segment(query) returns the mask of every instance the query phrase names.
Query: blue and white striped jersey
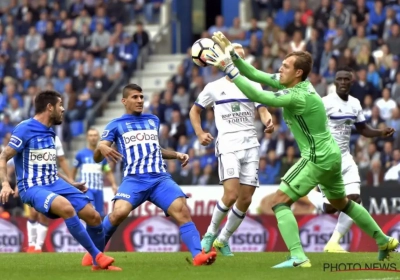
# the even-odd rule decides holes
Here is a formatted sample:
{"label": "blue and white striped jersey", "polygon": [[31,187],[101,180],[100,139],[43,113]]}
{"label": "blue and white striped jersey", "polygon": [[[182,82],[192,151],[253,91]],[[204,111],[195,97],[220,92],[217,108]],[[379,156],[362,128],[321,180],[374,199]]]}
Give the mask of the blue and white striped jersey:
{"label": "blue and white striped jersey", "polygon": [[13,132],[10,140],[8,146],[16,150],[17,154],[14,158],[18,189],[23,190],[35,186],[49,185],[58,180],[57,171],[57,165],[56,161],[57,157],[55,143],[55,133],[52,128],[47,127],[38,121],[32,118],[30,118],[17,125]]}
{"label": "blue and white striped jersey", "polygon": [[105,159],[100,163],[96,163],[93,158],[94,152],[93,150],[86,148],[81,150],[76,154],[75,159],[73,165],[76,168],[80,169],[80,181],[86,182],[86,186],[90,189],[97,190],[103,190],[103,172],[111,171],[106,159]]}
{"label": "blue and white striped jersey", "polygon": [[139,116],[125,114],[122,117],[115,119],[108,124],[102,134],[101,140],[115,142],[119,151],[124,157],[124,176],[135,174],[160,173],[166,173],[166,165],[162,158],[161,150],[159,144],[158,132],[160,126],[160,122],[157,116],[149,114],[143,114]]}

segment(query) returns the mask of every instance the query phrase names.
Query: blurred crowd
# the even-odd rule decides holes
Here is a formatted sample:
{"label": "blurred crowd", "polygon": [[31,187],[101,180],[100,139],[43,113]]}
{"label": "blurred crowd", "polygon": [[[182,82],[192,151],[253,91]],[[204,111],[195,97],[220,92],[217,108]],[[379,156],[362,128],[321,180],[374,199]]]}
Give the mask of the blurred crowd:
{"label": "blurred crowd", "polygon": [[[65,144],[69,144],[72,138],[71,124],[88,118],[89,125],[93,124],[95,117],[101,114],[101,108],[94,113],[93,108],[115,81],[126,80],[134,74],[135,65],[140,49],[149,43],[149,36],[143,25],[157,20],[162,0],[111,0],[107,1],[87,0],[55,1],[41,0],[1,1],[0,12],[0,143],[17,123],[34,115],[33,101],[37,92],[46,89],[54,89],[62,94],[64,106],[66,110],[65,119],[62,127],[58,127],[57,133]],[[125,32],[124,27],[131,24],[137,26],[134,34]]]}
{"label": "blurred crowd", "polygon": [[[248,28],[243,28],[239,18],[235,18],[232,26],[226,26],[223,16],[217,16],[214,25],[202,33],[202,37],[211,37],[212,32],[221,31],[232,41],[242,44],[245,50],[245,59],[258,69],[270,73],[277,73],[283,59],[288,52],[302,50],[310,52],[314,60],[314,66],[309,78],[319,94],[325,96],[335,92],[334,78],[337,65],[354,68],[355,80],[350,93],[360,100],[368,124],[374,128],[392,127],[396,129],[395,137],[388,139],[375,138],[371,140],[361,136],[354,130],[351,139],[351,151],[359,167],[363,184],[377,187],[383,180],[399,180],[400,168],[400,113],[399,109],[400,97],[400,73],[399,69],[400,53],[400,1],[367,1],[363,0],[349,1],[342,0],[300,1],[251,0],[253,15]],[[177,162],[169,161],[167,167],[179,184],[205,185],[219,183],[217,163],[212,145],[205,147],[200,145],[190,124],[188,113],[195,100],[206,84],[223,77],[222,73],[211,67],[199,68],[192,62],[189,48],[187,56],[162,92],[155,93],[147,110],[158,115],[163,125],[161,135],[161,145],[190,154],[192,161],[188,167],[182,169]],[[261,146],[259,175],[260,185],[279,184],[281,176],[299,159],[299,150],[291,134],[283,120],[281,109],[270,108],[275,126],[275,132],[271,134],[263,134],[264,126],[256,113],[256,125]],[[212,108],[203,112],[203,128],[215,137],[218,133],[216,128]]]}

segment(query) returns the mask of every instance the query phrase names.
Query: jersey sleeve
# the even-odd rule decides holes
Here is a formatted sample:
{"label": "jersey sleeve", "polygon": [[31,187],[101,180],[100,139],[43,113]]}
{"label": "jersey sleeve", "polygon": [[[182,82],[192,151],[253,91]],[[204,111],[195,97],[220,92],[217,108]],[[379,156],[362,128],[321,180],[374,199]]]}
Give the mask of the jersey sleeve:
{"label": "jersey sleeve", "polygon": [[[254,102],[255,109],[256,107],[257,109],[261,107],[267,107],[266,105],[256,102]],[[253,83],[255,87],[256,88],[260,90],[262,90],[262,88],[261,84],[257,83]]]}
{"label": "jersey sleeve", "polygon": [[56,153],[57,157],[60,157],[65,155],[61,141],[59,137],[57,136],[55,136],[55,145]]}
{"label": "jersey sleeve", "polygon": [[305,108],[305,104],[306,104],[304,95],[298,94],[293,92],[289,89],[284,89],[277,92],[265,91],[258,89],[251,84],[248,79],[240,75],[233,80],[236,86],[251,100],[255,102],[260,103],[272,107],[279,107],[286,108],[290,110],[295,114],[302,114]]}
{"label": "jersey sleeve", "polygon": [[201,91],[197,99],[194,104],[199,107],[203,109],[204,109],[210,105],[215,101],[214,94],[212,93],[212,89],[210,85],[211,84],[209,84],[205,86],[202,92]]}
{"label": "jersey sleeve", "polygon": [[105,128],[101,136],[100,142],[101,141],[108,141],[112,143],[117,142],[115,141],[117,136],[117,134],[116,136],[117,130],[117,126],[116,128],[115,122],[110,122]]}
{"label": "jersey sleeve", "polygon": [[361,105],[359,101],[358,101],[356,106],[357,114],[356,122],[354,123],[358,124],[363,123],[366,121]]}
{"label": "jersey sleeve", "polygon": [[24,148],[26,144],[29,139],[29,134],[30,136],[29,129],[23,124],[21,124],[14,128],[14,129],[11,136],[8,146],[12,148],[18,152],[21,152]]}
{"label": "jersey sleeve", "polygon": [[249,63],[242,59],[238,59],[234,61],[235,66],[239,69],[241,75],[242,75],[255,82],[269,86],[276,89],[283,89],[286,87],[279,83],[279,78],[280,74],[279,73],[271,74],[263,72],[258,70]]}

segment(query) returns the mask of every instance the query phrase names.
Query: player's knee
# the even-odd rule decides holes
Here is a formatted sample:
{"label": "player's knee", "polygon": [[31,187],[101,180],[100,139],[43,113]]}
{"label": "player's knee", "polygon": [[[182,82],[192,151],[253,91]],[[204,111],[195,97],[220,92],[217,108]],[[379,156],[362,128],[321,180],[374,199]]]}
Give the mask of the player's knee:
{"label": "player's knee", "polygon": [[244,207],[247,208],[249,207],[252,201],[252,195],[243,195],[241,194],[238,198],[236,202],[236,204],[239,204]]}
{"label": "player's knee", "polygon": [[184,198],[177,198],[171,205],[168,210],[168,214],[171,216],[181,225],[190,221],[191,221],[191,218],[189,209]]}
{"label": "player's knee", "polygon": [[274,207],[280,204],[285,204],[289,206],[293,203],[289,196],[282,191],[281,190],[277,190],[277,191],[273,196],[271,202],[272,209],[273,211]]}
{"label": "player's knee", "polygon": [[237,201],[238,197],[238,192],[233,190],[226,191],[225,189],[224,194],[222,200],[227,207],[230,207]]}
{"label": "player's knee", "polygon": [[100,214],[96,211],[93,208],[93,211],[88,212],[85,218],[85,222],[89,225],[94,226],[101,224],[102,220]]}
{"label": "player's knee", "polygon": [[338,210],[333,207],[332,205],[324,203],[323,208],[324,208],[324,212],[327,214],[333,214],[337,212]]}
{"label": "player's knee", "polygon": [[351,194],[347,196],[349,200],[351,200],[359,204],[361,204],[362,200],[361,201],[361,196],[358,194]]}
{"label": "player's knee", "polygon": [[112,213],[109,216],[110,223],[114,225],[118,225],[120,224],[128,217],[129,213],[124,209],[118,208],[120,209],[114,209]]}
{"label": "player's knee", "polygon": [[69,218],[75,216],[75,210],[71,204],[67,205],[61,206],[61,209],[59,210],[62,215],[61,217],[64,218]]}

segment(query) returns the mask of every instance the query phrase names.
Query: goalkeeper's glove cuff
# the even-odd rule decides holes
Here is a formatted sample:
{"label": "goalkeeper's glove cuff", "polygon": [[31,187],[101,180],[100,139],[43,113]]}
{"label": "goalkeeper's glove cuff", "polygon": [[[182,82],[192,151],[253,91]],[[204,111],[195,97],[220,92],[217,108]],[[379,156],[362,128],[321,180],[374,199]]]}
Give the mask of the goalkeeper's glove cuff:
{"label": "goalkeeper's glove cuff", "polygon": [[230,54],[231,56],[232,61],[234,61],[240,59],[240,57],[236,52],[234,49]]}
{"label": "goalkeeper's glove cuff", "polygon": [[230,80],[234,80],[235,78],[239,76],[240,73],[239,72],[238,68],[237,68],[232,64],[230,65],[226,68],[225,73],[228,77]]}

